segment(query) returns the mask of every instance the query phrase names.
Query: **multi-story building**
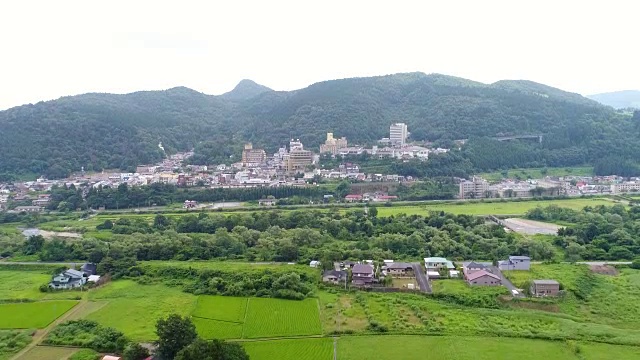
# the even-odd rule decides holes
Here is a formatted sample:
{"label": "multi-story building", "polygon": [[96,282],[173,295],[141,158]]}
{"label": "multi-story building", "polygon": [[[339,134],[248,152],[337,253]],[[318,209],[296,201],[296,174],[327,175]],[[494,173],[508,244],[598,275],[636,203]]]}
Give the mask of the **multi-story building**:
{"label": "multi-story building", "polygon": [[291,173],[299,171],[304,171],[306,167],[313,164],[313,159],[314,157],[312,152],[308,150],[304,150],[303,144],[298,140],[293,141],[293,138],[290,142],[290,149],[288,153],[284,157],[283,161],[286,167],[286,170]]}
{"label": "multi-story building", "polygon": [[395,123],[390,126],[390,136],[389,138],[392,145],[399,146],[404,146],[408,135],[408,129],[406,123]]}
{"label": "multi-story building", "polygon": [[253,149],[252,143],[247,143],[244,147],[242,154],[242,163],[245,165],[256,165],[264,163],[266,160],[266,152],[262,149]]}
{"label": "multi-story building", "polygon": [[623,182],[625,183],[621,183],[613,184],[611,186],[611,191],[614,195],[615,194],[634,191],[632,192],[635,192],[640,191],[640,182]]}
{"label": "multi-story building", "polygon": [[469,181],[462,181],[459,185],[459,198],[463,199],[474,198],[482,198],[486,197],[486,192],[489,191],[489,183],[481,178],[474,177]]}
{"label": "multi-story building", "polygon": [[339,139],[334,138],[332,133],[327,133],[327,138],[324,144],[320,144],[320,153],[330,153],[334,155],[338,154],[339,150],[343,148],[347,148],[347,140],[345,136]]}

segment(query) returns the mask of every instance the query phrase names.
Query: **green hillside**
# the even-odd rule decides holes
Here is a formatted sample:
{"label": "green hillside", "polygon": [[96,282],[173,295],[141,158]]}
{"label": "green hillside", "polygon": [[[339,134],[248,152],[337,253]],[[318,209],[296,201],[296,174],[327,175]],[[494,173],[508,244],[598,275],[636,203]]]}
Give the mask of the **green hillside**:
{"label": "green hillside", "polygon": [[[195,148],[197,163],[218,162],[238,155],[242,142],[249,141],[272,152],[293,137],[299,138],[309,147],[315,147],[323,141],[328,131],[348,138],[350,143],[371,144],[388,133],[389,123],[400,121],[408,123],[411,139],[435,141],[442,145],[450,145],[453,139],[471,139],[462,153],[479,172],[518,166],[570,166],[587,164],[610,155],[635,162],[638,153],[640,128],[634,120],[584,97],[528,81],[500,81],[490,85],[438,74],[406,73],[385,76],[325,81],[291,92],[274,91],[245,79],[232,91],[220,96],[210,96],[185,88],[132,93],[124,95],[88,94],[22,106],[0,112],[0,130],[4,137],[0,145],[0,178],[29,172],[57,178],[83,166],[87,170],[110,168],[132,169],[135,165],[159,160],[164,155],[157,145],[161,141],[168,153]],[[542,144],[525,140],[503,143],[488,139],[495,136],[544,134]]]}

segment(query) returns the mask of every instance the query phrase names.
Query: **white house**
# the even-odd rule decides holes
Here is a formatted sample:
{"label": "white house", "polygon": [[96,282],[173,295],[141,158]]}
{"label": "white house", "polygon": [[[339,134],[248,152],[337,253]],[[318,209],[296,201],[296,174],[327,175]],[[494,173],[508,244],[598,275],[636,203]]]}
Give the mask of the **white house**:
{"label": "white house", "polygon": [[86,284],[87,280],[84,273],[73,269],[69,269],[60,274],[56,275],[53,279],[49,284],[49,287],[56,289],[71,289],[78,288]]}
{"label": "white house", "polygon": [[430,257],[428,258],[424,258],[425,267],[427,271],[432,270],[436,270],[444,268],[450,270],[456,269],[452,262],[446,259],[447,258],[437,257]]}

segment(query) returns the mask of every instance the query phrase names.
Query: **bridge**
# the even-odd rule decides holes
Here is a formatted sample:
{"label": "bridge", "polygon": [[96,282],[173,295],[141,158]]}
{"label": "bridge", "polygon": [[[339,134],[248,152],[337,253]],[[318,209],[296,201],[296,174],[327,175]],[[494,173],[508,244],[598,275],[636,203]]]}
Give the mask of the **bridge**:
{"label": "bridge", "polygon": [[494,137],[493,139],[500,141],[522,140],[537,139],[539,143],[541,143],[543,138],[543,134],[540,134],[536,135],[518,135],[514,136]]}

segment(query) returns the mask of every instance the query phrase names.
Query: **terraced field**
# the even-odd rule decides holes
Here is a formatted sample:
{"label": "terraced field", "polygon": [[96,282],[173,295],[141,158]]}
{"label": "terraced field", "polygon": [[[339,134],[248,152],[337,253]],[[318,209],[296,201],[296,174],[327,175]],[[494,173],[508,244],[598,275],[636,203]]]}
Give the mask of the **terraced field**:
{"label": "terraced field", "polygon": [[28,329],[33,328],[38,329],[43,328],[68,311],[76,305],[77,301],[60,300],[62,301],[45,301],[21,303],[12,303],[0,304],[0,329]]}

